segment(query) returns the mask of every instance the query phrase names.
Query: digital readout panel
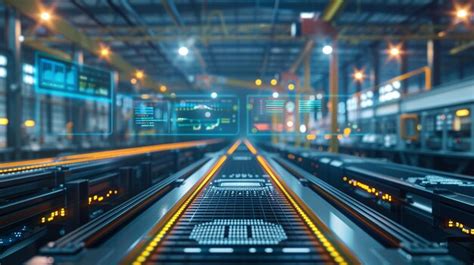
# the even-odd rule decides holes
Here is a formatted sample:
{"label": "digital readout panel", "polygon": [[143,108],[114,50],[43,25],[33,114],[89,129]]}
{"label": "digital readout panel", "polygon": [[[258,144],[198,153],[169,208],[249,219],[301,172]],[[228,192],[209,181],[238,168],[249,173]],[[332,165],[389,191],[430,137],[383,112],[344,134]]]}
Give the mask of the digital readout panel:
{"label": "digital readout panel", "polygon": [[[55,58],[42,53],[36,53],[35,58],[35,92],[41,96],[36,97],[36,122],[42,122],[43,113],[47,109],[56,110],[67,114],[60,116],[52,121],[54,129],[47,130],[47,135],[56,135],[60,136],[71,135],[108,135],[112,133],[113,127],[114,82],[112,73],[107,71]],[[48,95],[49,99],[46,99],[40,95]],[[37,126],[38,134],[40,134],[40,126]]]}
{"label": "digital readout panel", "polygon": [[316,99],[314,95],[276,96],[249,95],[247,98],[247,134],[257,136],[267,136],[273,134],[279,134],[288,135],[300,133],[306,133],[316,112],[320,111],[321,107],[321,101]]}
{"label": "digital readout panel", "polygon": [[229,96],[223,96],[213,99],[214,98],[195,96],[178,96],[175,98],[151,99],[144,100],[139,98],[135,99],[133,109],[134,115],[135,133],[149,135],[236,135],[239,131],[239,101],[237,97]]}
{"label": "digital readout panel", "polygon": [[112,74],[109,72],[83,65],[79,65],[71,62],[64,61],[41,54],[36,54],[36,88],[37,92],[51,94],[57,96],[88,99],[93,100],[111,100],[113,93]]}

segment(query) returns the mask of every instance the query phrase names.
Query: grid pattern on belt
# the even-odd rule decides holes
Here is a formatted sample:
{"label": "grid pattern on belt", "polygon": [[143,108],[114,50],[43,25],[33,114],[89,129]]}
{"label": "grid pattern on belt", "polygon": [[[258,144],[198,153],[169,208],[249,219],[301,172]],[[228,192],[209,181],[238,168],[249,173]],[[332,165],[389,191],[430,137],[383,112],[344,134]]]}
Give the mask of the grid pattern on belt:
{"label": "grid pattern on belt", "polygon": [[[254,157],[249,152],[244,152],[239,148],[208,185],[196,198],[186,210],[161,244],[149,258],[149,262],[163,264],[204,264],[217,263],[222,264],[243,263],[300,264],[331,263],[331,257],[323,251],[323,247],[316,240],[280,191],[275,188]],[[196,226],[201,226],[199,231]]]}

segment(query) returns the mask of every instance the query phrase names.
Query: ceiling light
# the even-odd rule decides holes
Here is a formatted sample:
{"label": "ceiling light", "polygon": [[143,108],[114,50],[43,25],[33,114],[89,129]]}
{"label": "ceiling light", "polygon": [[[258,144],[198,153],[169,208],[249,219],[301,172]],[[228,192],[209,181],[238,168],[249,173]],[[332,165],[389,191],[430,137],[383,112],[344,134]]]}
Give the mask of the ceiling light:
{"label": "ceiling light", "polygon": [[331,54],[333,51],[333,50],[332,46],[328,45],[326,45],[322,48],[322,52],[327,55]]}
{"label": "ceiling light", "polygon": [[457,18],[461,20],[465,20],[468,19],[470,11],[468,8],[462,7],[456,7],[456,9],[455,13]]}
{"label": "ceiling light", "polygon": [[396,47],[394,47],[390,49],[390,55],[394,56],[398,56],[400,54],[400,50]]}
{"label": "ceiling light", "polygon": [[100,52],[100,56],[103,57],[108,57],[110,53],[110,50],[108,48],[104,47],[102,48],[101,48]]}
{"label": "ceiling light", "polygon": [[402,51],[402,44],[395,45],[391,44],[389,44],[388,51],[389,59],[393,58],[397,58],[397,59],[401,56],[403,52]]}
{"label": "ceiling light", "polygon": [[165,92],[167,91],[167,87],[165,85],[161,85],[160,88],[160,92],[164,93]]}
{"label": "ceiling light", "polygon": [[137,83],[137,79],[136,78],[132,78],[130,81],[132,85],[135,85]]}
{"label": "ceiling light", "polygon": [[278,83],[277,79],[273,79],[269,82],[272,83],[270,84],[274,86],[278,84]]}
{"label": "ceiling light", "polygon": [[277,92],[273,92],[272,97],[274,98],[278,98],[279,97],[279,93]]}
{"label": "ceiling light", "polygon": [[219,96],[218,95],[216,92],[212,92],[210,96],[211,96],[211,98],[215,99]]}
{"label": "ceiling light", "polygon": [[183,46],[181,46],[178,50],[179,55],[182,56],[187,56],[189,52],[189,49],[187,47]]}
{"label": "ceiling light", "polygon": [[315,17],[315,13],[313,12],[301,12],[300,15],[300,19],[311,19]]}
{"label": "ceiling light", "polygon": [[355,72],[354,72],[353,76],[355,80],[360,82],[364,80],[365,76],[364,72],[361,70],[355,70]]}
{"label": "ceiling light", "polygon": [[135,76],[137,77],[135,78],[142,79],[144,76],[144,72],[140,70],[137,70]]}
{"label": "ceiling light", "polygon": [[256,85],[259,86],[262,84],[262,80],[260,79],[256,79],[255,82]]}
{"label": "ceiling light", "polygon": [[51,14],[48,12],[45,11],[41,13],[40,16],[41,20],[45,21],[49,21],[51,18]]}

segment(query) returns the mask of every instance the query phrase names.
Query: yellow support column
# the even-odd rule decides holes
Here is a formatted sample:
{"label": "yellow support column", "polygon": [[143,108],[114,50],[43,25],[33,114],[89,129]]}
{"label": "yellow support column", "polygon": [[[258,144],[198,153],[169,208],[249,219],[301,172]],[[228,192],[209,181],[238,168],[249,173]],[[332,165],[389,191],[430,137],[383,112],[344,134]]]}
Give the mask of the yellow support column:
{"label": "yellow support column", "polygon": [[337,52],[338,54],[337,43],[335,39],[333,42],[333,51],[331,55],[330,64],[330,92],[331,114],[331,137],[330,142],[329,151],[334,153],[338,153],[339,149],[338,133],[337,128],[338,130],[338,121],[337,117],[338,113],[338,59]]}

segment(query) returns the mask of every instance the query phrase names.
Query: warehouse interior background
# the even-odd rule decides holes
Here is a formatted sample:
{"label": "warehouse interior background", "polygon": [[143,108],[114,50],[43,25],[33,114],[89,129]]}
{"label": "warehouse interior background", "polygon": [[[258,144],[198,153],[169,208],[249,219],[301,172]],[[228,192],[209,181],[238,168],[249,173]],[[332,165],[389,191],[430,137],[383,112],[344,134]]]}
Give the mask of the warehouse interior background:
{"label": "warehouse interior background", "polygon": [[[288,263],[299,258],[302,264],[327,263],[375,263],[404,264],[433,261],[470,264],[473,260],[474,217],[474,2],[470,0],[233,0],[0,0],[0,161],[0,263],[56,264],[87,264],[114,248],[103,262],[111,264],[175,263],[204,264],[211,262]],[[250,198],[228,198],[225,192],[260,192],[281,200],[268,209],[286,204],[298,227],[311,235],[307,238],[289,233],[286,222],[247,210]],[[258,229],[272,238],[259,241],[251,231],[243,242],[232,239],[234,229]],[[197,202],[219,205],[219,200],[235,203],[225,214],[199,208]],[[215,216],[191,228],[185,228],[184,220],[201,212]],[[207,228],[223,226],[222,238],[215,242]],[[133,234],[118,247],[111,243],[126,236],[125,228]],[[193,230],[187,240],[175,238],[177,232]],[[367,249],[356,246],[357,236],[366,240]],[[165,246],[189,244],[175,253]],[[85,229],[100,234],[100,240],[88,234]],[[148,241],[152,230],[160,240]],[[305,244],[309,242],[320,244],[314,250]],[[373,255],[379,249],[383,258]]]}

